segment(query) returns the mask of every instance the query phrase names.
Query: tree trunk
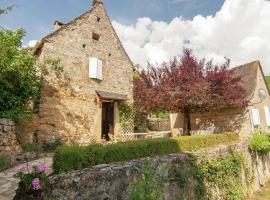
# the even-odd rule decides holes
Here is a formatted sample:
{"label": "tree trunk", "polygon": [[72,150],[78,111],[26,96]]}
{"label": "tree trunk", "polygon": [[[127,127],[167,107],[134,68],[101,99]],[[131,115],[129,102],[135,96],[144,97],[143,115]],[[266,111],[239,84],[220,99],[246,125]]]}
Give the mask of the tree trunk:
{"label": "tree trunk", "polygon": [[185,110],[184,113],[184,123],[183,134],[186,135],[190,135],[191,127],[190,118],[190,114],[188,110]]}

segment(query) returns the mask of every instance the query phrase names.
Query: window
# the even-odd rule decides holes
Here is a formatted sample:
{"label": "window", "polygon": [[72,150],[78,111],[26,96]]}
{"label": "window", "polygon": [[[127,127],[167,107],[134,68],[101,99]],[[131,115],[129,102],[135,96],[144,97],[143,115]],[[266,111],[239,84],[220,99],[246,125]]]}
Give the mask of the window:
{"label": "window", "polygon": [[102,73],[102,61],[97,58],[90,58],[89,61],[89,78],[97,79],[99,80],[103,80]]}
{"label": "window", "polygon": [[100,37],[100,35],[96,33],[92,33],[92,39],[98,41],[99,41]]}
{"label": "window", "polygon": [[255,108],[251,110],[252,113],[253,125],[256,126],[260,125],[260,117],[259,110]]}
{"label": "window", "polygon": [[270,114],[269,107],[268,106],[264,106],[265,115],[266,121],[267,126],[270,127]]}

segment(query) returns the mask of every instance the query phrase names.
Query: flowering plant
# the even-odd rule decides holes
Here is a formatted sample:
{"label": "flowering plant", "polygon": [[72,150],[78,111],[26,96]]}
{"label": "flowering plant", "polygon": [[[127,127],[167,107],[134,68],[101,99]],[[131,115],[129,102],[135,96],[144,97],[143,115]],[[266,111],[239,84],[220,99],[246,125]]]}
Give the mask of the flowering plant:
{"label": "flowering plant", "polygon": [[45,163],[43,163],[36,166],[33,166],[33,168],[31,172],[30,173],[28,169],[28,173],[26,173],[22,171],[19,172],[14,175],[15,177],[20,179],[21,181],[21,182],[27,191],[38,192],[43,189],[45,188],[47,179],[46,171],[47,167]]}

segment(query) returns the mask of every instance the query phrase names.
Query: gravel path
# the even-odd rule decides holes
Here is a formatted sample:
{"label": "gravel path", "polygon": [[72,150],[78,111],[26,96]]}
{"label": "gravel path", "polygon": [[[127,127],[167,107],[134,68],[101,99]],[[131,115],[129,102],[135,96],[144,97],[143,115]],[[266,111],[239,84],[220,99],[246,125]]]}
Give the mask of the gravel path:
{"label": "gravel path", "polygon": [[45,157],[47,158],[43,158],[29,162],[28,164],[26,163],[20,164],[13,167],[3,172],[0,172],[0,200],[12,200],[15,195],[15,192],[18,186],[18,179],[14,178],[13,175],[20,171],[27,172],[28,170],[33,168],[31,167],[42,163],[46,163],[48,170],[45,172],[49,174],[52,172],[52,158],[50,157]]}

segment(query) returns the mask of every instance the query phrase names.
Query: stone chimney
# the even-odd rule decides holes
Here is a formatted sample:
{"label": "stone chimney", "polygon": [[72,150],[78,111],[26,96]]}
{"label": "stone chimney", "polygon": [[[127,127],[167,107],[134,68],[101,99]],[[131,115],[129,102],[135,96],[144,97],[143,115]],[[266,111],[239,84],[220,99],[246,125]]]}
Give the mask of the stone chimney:
{"label": "stone chimney", "polygon": [[61,22],[56,20],[54,23],[54,30],[58,30],[60,28],[65,24]]}
{"label": "stone chimney", "polygon": [[101,0],[92,0],[92,5],[93,7],[97,5],[98,4],[103,4],[103,1]]}

